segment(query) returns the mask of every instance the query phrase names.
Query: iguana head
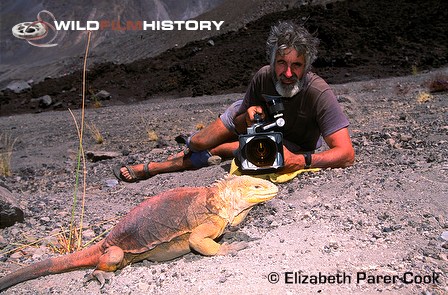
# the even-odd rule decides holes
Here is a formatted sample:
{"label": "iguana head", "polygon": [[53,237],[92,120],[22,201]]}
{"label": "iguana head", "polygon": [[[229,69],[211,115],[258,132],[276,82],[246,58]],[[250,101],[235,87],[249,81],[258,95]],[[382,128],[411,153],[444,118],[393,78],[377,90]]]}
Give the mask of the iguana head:
{"label": "iguana head", "polygon": [[269,181],[262,179],[249,176],[229,176],[222,181],[217,182],[216,186],[218,190],[219,201],[218,210],[220,216],[227,219],[231,224],[235,216],[259,203],[261,203],[271,199],[277,195],[278,191],[278,187]]}

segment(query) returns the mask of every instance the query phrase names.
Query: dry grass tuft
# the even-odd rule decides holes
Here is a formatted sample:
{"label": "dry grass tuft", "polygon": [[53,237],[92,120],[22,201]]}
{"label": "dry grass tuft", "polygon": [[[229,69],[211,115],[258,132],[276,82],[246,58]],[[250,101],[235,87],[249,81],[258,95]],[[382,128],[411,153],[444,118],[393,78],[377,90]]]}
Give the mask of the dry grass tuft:
{"label": "dry grass tuft", "polygon": [[12,139],[10,138],[12,137],[2,133],[0,136],[0,175],[3,176],[11,176],[11,159],[14,145],[17,139]]}
{"label": "dry grass tuft", "polygon": [[101,108],[102,106],[100,99],[98,97],[95,93],[95,88],[94,90],[91,86],[88,91],[90,95],[91,103],[92,101],[92,106],[95,108]]}
{"label": "dry grass tuft", "polygon": [[55,244],[49,244],[49,248],[55,253],[62,254],[71,253],[77,251],[82,250],[83,247],[78,242],[80,239],[79,235],[79,231],[77,228],[73,228],[69,231],[68,231],[63,228],[61,228],[61,232],[57,235],[57,243]]}
{"label": "dry grass tuft", "polygon": [[205,124],[201,123],[197,123],[199,124],[196,124],[196,130],[200,130],[204,128],[205,128]]}
{"label": "dry grass tuft", "polygon": [[159,140],[159,136],[158,135],[152,126],[152,125],[146,118],[142,116],[141,119],[141,121],[143,125],[145,128],[146,133],[149,140],[149,141],[153,141],[155,142]]}
{"label": "dry grass tuft", "polygon": [[420,92],[417,97],[417,102],[420,103],[424,103],[430,101],[432,99],[432,95],[426,92]]}
{"label": "dry grass tuft", "polygon": [[95,99],[93,101],[93,107],[96,108],[101,108],[102,106],[101,101],[96,98],[96,96],[94,97]]}
{"label": "dry grass tuft", "polygon": [[148,139],[151,141],[156,141],[158,140],[158,136],[156,132],[155,131],[151,129],[147,129],[146,132],[147,130]]}
{"label": "dry grass tuft", "polygon": [[86,124],[86,125],[95,141],[98,144],[102,144],[104,141],[104,139],[100,131],[97,126],[93,123],[89,123],[91,124]]}

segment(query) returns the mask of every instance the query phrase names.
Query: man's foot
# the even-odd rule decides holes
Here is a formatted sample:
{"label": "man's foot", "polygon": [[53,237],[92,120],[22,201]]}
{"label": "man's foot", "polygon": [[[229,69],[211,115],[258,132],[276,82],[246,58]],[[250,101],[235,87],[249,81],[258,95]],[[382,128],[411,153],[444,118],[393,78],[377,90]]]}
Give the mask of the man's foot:
{"label": "man's foot", "polygon": [[145,164],[141,164],[130,166],[119,166],[115,167],[113,171],[115,176],[120,180],[132,183],[132,182],[136,182],[140,180],[145,180],[151,177],[151,175],[149,169],[149,163]]}
{"label": "man's foot", "polygon": [[185,153],[186,152],[183,151],[179,152],[173,155],[168,156],[167,159],[168,160],[172,160],[184,157]]}
{"label": "man's foot", "polygon": [[221,163],[222,159],[220,156],[216,155],[212,155],[212,156],[208,158],[207,162],[209,166],[218,165]]}

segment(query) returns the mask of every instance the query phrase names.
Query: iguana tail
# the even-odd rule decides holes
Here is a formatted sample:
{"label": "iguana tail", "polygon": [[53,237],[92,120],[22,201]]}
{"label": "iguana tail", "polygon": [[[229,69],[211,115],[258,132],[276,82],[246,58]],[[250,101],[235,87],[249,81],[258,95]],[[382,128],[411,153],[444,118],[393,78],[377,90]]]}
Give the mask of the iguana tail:
{"label": "iguana tail", "polygon": [[93,267],[97,265],[102,254],[102,246],[103,241],[100,242],[92,246],[81,251],[58,257],[52,258],[38,262],[22,268],[5,276],[0,279],[0,291],[6,290],[8,288],[22,282],[47,275],[61,273],[81,268]]}

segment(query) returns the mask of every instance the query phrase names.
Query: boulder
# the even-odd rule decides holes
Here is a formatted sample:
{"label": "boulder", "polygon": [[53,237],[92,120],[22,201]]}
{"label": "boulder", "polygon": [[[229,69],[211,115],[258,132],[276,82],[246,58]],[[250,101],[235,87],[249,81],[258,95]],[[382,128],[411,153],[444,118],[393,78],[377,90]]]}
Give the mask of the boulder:
{"label": "boulder", "polygon": [[9,189],[5,187],[0,185],[0,228],[8,227],[13,225],[17,222],[24,222],[24,213],[22,209],[18,207],[18,202],[16,198]]}
{"label": "boulder", "polygon": [[31,102],[35,103],[36,101],[39,105],[39,107],[46,108],[50,106],[53,102],[51,96],[47,95],[45,95],[38,98],[31,99]]}
{"label": "boulder", "polygon": [[108,92],[104,90],[102,90],[96,94],[96,97],[100,100],[106,100],[111,98],[111,94]]}
{"label": "boulder", "polygon": [[26,81],[20,80],[15,80],[11,82],[6,86],[6,89],[8,89],[16,93],[20,93],[31,88],[31,87]]}
{"label": "boulder", "polygon": [[39,106],[45,108],[49,107],[53,102],[51,96],[47,95],[45,95],[39,98]]}

